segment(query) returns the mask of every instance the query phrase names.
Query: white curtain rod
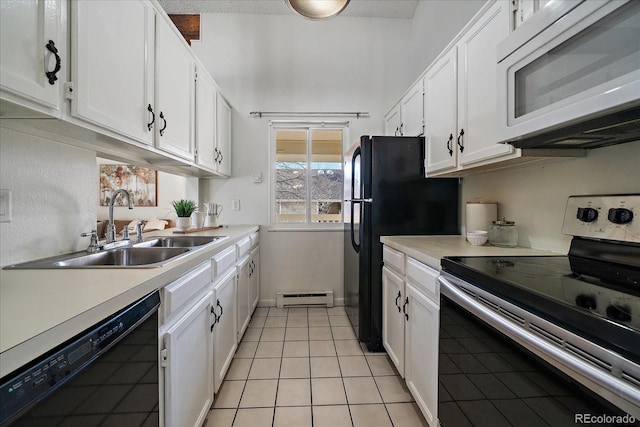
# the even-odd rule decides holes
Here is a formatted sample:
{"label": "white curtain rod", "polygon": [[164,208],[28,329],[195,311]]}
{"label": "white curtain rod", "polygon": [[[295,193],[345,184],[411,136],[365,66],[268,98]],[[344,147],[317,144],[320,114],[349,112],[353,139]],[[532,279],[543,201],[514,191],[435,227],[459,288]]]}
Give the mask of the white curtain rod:
{"label": "white curtain rod", "polygon": [[249,113],[251,117],[256,117],[260,118],[265,117],[356,117],[357,119],[362,118],[369,117],[369,112],[272,112],[254,111]]}

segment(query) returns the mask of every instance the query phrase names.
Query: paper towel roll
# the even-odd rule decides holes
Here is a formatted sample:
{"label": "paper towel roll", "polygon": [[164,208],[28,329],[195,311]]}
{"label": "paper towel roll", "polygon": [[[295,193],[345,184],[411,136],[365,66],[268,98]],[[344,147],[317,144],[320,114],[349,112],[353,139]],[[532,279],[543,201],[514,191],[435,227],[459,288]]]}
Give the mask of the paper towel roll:
{"label": "paper towel roll", "polygon": [[497,220],[497,203],[491,202],[467,202],[466,207],[466,231],[480,230],[484,230],[488,231],[492,221]]}

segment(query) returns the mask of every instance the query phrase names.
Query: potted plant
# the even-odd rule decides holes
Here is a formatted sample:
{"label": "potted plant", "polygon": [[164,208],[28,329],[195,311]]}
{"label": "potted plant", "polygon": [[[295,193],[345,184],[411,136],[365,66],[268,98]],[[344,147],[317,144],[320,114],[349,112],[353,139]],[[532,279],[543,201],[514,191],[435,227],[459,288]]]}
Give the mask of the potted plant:
{"label": "potted plant", "polygon": [[173,207],[178,217],[176,222],[176,226],[178,230],[183,231],[188,229],[190,224],[190,218],[191,214],[197,210],[197,205],[195,201],[182,199],[181,200],[173,201],[172,202]]}

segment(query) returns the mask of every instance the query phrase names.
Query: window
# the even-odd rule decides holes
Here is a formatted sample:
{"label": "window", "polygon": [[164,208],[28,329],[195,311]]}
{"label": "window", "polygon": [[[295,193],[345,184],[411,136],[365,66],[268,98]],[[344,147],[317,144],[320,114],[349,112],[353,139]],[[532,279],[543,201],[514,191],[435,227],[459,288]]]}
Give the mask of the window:
{"label": "window", "polygon": [[273,186],[272,223],[280,225],[304,225],[338,223],[342,223],[343,178],[342,155],[347,123],[329,125],[320,123],[303,125],[279,124],[274,122],[272,132],[273,168]]}

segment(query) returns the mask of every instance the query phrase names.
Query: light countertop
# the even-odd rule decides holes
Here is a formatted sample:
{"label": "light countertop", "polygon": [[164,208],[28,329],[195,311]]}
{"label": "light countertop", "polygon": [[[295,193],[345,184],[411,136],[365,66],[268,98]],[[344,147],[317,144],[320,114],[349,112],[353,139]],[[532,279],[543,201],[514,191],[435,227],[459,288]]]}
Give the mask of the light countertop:
{"label": "light countertop", "polygon": [[[152,268],[0,270],[0,377],[81,332],[88,327],[149,293],[160,288],[245,237],[258,230],[258,226],[230,226],[211,231],[193,233],[188,235],[228,236],[223,240],[191,251],[188,255],[159,267]],[[174,235],[172,229],[145,233],[145,238],[166,235]]]}
{"label": "light countertop", "polygon": [[465,236],[458,235],[432,236],[384,236],[379,240],[384,244],[405,254],[436,269],[440,269],[440,262],[442,257],[449,256],[510,256],[563,255],[554,252],[543,250],[519,247],[511,248],[504,248],[492,246],[487,244],[480,246],[474,246],[468,243]]}

